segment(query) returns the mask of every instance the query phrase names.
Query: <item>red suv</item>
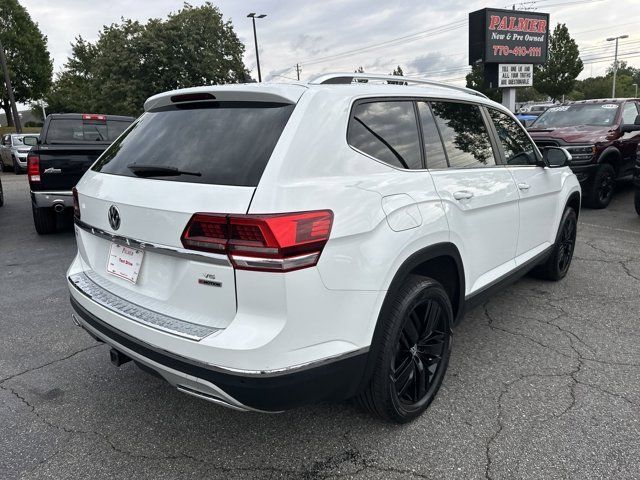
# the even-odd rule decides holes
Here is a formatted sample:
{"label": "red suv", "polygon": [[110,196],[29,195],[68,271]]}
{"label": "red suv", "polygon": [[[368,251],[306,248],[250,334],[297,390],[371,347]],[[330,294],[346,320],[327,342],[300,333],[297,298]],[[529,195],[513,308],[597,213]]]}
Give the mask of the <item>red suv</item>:
{"label": "red suv", "polygon": [[611,200],[616,180],[632,175],[640,138],[640,99],[595,99],[560,104],[547,110],[528,128],[529,132],[539,148],[558,146],[566,148],[572,156],[570,166],[580,182],[583,190],[584,204],[592,208],[606,208]]}

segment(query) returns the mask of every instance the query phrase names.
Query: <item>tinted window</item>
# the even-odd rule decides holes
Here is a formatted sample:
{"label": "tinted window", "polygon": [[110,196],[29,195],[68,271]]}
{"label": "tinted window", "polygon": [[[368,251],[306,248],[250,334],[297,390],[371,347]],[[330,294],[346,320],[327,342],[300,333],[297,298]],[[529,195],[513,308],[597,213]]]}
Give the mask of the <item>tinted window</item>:
{"label": "tinted window", "polygon": [[622,124],[634,124],[636,116],[638,115],[638,111],[635,102],[629,102],[625,104],[622,116]]}
{"label": "tinted window", "polygon": [[190,172],[199,172],[201,176],[183,175],[152,177],[165,180],[225,185],[256,186],[293,109],[294,105],[282,104],[238,102],[208,102],[167,107],[148,112],[141,116],[128,131],[106,150],[92,169],[105,173],[128,176],[136,176],[127,165],[168,167]]}
{"label": "tinted window", "polygon": [[478,106],[468,104],[448,102],[431,102],[432,110],[441,134],[451,168],[468,168],[490,166],[495,165],[495,160],[488,133]]}
{"label": "tinted window", "polygon": [[448,166],[441,139],[436,126],[434,117],[428,104],[423,102],[419,102],[418,106],[422,130],[426,159],[427,168],[431,169],[444,168]]}
{"label": "tinted window", "polygon": [[509,165],[535,165],[537,162],[537,154],[533,143],[519,124],[505,113],[492,109],[488,109],[490,115],[494,123],[501,144],[504,151],[506,163]]}
{"label": "tinted window", "polygon": [[613,125],[620,106],[614,103],[591,103],[589,104],[579,104],[563,105],[549,108],[532,124],[532,128],[546,128],[585,125],[590,126],[606,126]]}
{"label": "tinted window", "polygon": [[409,101],[382,101],[358,104],[354,108],[348,131],[348,141],[351,146],[375,158],[395,167],[409,169],[419,169],[423,168],[419,143],[419,137],[413,102]]}
{"label": "tinted window", "polygon": [[115,120],[99,121],[65,118],[55,118],[50,121],[47,132],[46,143],[60,143],[105,142],[109,143],[116,139],[132,122]]}

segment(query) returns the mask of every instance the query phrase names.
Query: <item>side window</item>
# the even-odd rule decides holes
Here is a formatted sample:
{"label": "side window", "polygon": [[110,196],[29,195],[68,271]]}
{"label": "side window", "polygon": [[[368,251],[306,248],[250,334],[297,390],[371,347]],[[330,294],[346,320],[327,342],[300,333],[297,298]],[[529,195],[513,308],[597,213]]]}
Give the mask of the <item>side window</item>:
{"label": "side window", "polygon": [[508,115],[495,109],[489,108],[488,110],[496,129],[501,144],[504,152],[507,165],[536,165],[537,161],[537,155],[535,147],[533,143],[520,125]]}
{"label": "side window", "polygon": [[622,124],[634,124],[636,116],[638,115],[638,110],[635,102],[627,102],[624,107],[622,115]]}
{"label": "side window", "polygon": [[407,169],[423,169],[422,163],[417,122],[412,101],[376,101],[355,105],[349,124],[347,138],[349,145],[379,160],[395,167]]}
{"label": "side window", "polygon": [[418,102],[418,107],[422,129],[427,168],[432,169],[447,168],[448,165],[442,142],[429,104],[425,102]]}
{"label": "side window", "polygon": [[10,146],[10,135],[5,135],[3,138],[2,144],[6,146]]}
{"label": "side window", "polygon": [[470,168],[492,166],[496,165],[493,149],[490,142],[490,138],[478,106],[464,103],[444,102],[430,102],[442,138],[451,168]]}

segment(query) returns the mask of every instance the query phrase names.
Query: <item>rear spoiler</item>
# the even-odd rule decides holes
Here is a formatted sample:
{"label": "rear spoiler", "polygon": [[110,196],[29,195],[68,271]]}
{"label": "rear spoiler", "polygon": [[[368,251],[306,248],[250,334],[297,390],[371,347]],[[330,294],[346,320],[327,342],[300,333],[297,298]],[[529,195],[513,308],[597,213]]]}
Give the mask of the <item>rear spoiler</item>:
{"label": "rear spoiler", "polygon": [[[194,102],[201,101],[204,96],[211,97],[209,101],[239,101],[262,102],[295,104],[303,94],[307,87],[297,84],[236,84],[232,85],[225,85],[205,87],[198,87],[176,90],[155,95],[146,100],[143,110],[148,111],[173,104],[172,98],[185,98],[192,97]],[[181,104],[188,103],[182,100]]]}

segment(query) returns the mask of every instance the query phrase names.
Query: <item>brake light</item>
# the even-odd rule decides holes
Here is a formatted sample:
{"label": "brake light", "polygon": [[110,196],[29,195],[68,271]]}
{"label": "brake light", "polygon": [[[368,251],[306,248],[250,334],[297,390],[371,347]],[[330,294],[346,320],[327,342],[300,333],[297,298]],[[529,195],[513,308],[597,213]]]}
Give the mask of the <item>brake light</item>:
{"label": "brake light", "polygon": [[82,117],[83,120],[106,121],[106,115],[100,114],[83,114]]}
{"label": "brake light", "polygon": [[28,154],[27,159],[27,170],[28,178],[30,183],[37,183],[41,182],[39,161],[40,160],[39,155],[35,154]]}
{"label": "brake light", "polygon": [[73,187],[72,190],[73,204],[74,214],[74,218],[80,220],[81,215],[79,203],[78,193],[76,187]]}
{"label": "brake light", "polygon": [[246,270],[273,271],[286,272],[317,265],[321,253],[329,238],[334,214],[329,210],[316,211],[279,214],[251,215],[232,215],[197,213],[192,216],[182,235],[181,240],[184,248],[215,253],[226,253],[235,268]]}

